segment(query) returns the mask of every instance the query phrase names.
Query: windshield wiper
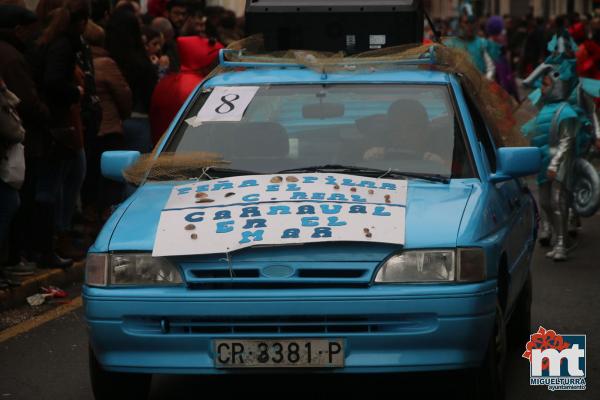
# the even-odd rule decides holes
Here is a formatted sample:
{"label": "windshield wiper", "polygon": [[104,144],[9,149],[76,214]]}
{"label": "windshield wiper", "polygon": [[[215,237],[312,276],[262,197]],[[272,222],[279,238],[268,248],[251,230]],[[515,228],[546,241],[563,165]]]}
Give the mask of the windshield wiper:
{"label": "windshield wiper", "polygon": [[214,175],[220,178],[229,177],[239,176],[254,175],[263,175],[264,173],[248,170],[234,169],[219,167],[207,167],[203,172],[203,176],[210,177]]}
{"label": "windshield wiper", "polygon": [[437,174],[416,173],[399,171],[391,169],[387,170],[366,167],[331,164],[326,164],[324,165],[303,167],[279,171],[278,173],[302,173],[331,172],[344,173],[362,176],[382,178],[410,178],[419,179],[448,184],[450,179],[445,176]]}
{"label": "windshield wiper", "polygon": [[450,182],[450,178],[446,176],[438,174],[416,173],[410,172],[406,172],[394,171],[398,174],[410,178],[425,180],[429,181],[442,183],[447,184]]}
{"label": "windshield wiper", "polygon": [[323,172],[340,172],[359,173],[359,172],[376,174],[377,173],[383,174],[388,171],[376,169],[356,166],[332,164],[326,164],[324,165],[302,167],[291,169],[284,170],[277,172],[282,174],[287,173],[300,173]]}

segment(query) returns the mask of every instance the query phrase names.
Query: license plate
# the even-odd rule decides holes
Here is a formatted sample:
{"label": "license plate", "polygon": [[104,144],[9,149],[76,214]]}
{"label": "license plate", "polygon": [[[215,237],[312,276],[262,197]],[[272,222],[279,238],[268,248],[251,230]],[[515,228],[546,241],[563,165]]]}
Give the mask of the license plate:
{"label": "license plate", "polygon": [[344,366],[344,344],[342,339],[320,340],[311,340],[307,339],[297,340],[214,340],[215,367],[222,368],[335,368]]}

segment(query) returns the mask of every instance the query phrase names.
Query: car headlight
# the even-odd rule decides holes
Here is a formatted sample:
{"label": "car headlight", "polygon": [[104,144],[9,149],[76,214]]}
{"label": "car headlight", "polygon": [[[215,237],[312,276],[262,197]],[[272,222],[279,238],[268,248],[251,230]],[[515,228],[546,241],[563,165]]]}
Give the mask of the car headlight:
{"label": "car headlight", "polygon": [[374,283],[423,283],[446,282],[478,282],[486,279],[486,270],[485,251],[480,248],[463,248],[455,250],[438,250],[406,251],[391,257],[378,269]]}
{"label": "car headlight", "polygon": [[[151,254],[141,253],[124,253],[122,254],[89,254],[86,264],[86,283],[91,286],[122,285],[169,285],[182,283],[181,275],[178,268],[165,258],[159,257],[152,257]],[[105,273],[101,272],[104,265]]]}
{"label": "car headlight", "polygon": [[375,279],[375,283],[414,283],[437,282],[451,282],[455,280],[455,250],[431,250],[429,251],[407,251],[390,257],[379,269]]}

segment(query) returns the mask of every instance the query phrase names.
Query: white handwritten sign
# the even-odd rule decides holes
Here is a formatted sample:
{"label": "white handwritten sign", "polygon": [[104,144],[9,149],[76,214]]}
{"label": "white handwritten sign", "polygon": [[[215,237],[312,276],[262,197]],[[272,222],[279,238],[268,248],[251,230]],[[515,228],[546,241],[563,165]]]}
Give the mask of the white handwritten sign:
{"label": "white handwritten sign", "polygon": [[257,86],[241,86],[237,87],[215,87],[206,101],[200,110],[196,118],[196,124],[203,122],[239,122],[243,117],[245,111],[259,89]]}
{"label": "white handwritten sign", "polygon": [[405,244],[405,213],[407,190],[407,182],[402,180],[375,179],[339,174],[316,174],[246,176],[198,182],[174,187],[161,216],[153,250],[153,256],[193,255],[225,253],[252,246],[265,245],[278,245],[336,241],[373,242],[399,244]]}

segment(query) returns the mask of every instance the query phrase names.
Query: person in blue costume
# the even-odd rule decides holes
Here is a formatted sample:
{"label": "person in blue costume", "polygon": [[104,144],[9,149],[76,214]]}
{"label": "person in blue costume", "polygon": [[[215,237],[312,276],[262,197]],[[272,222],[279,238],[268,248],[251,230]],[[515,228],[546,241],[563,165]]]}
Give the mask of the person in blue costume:
{"label": "person in blue costume", "polygon": [[537,178],[542,218],[541,228],[539,234],[540,242],[549,244],[554,233],[554,244],[547,256],[555,261],[565,261],[573,245],[569,243],[568,228],[568,221],[574,175],[573,169],[578,150],[578,136],[584,124],[585,114],[569,101],[578,84],[575,68],[575,61],[564,54],[554,53],[547,61],[539,67],[524,81],[524,85],[532,87],[542,85],[530,95],[531,101],[540,108],[538,115],[523,127],[523,133],[530,138],[532,145],[539,147],[542,151],[543,167]]}
{"label": "person in blue costume", "polygon": [[[575,41],[559,20],[558,24],[559,29],[547,46],[550,56],[522,83],[526,86],[539,88],[543,71],[547,69],[550,64],[562,71],[563,76],[568,76],[577,84],[567,100],[579,117],[580,127],[576,137],[576,149],[578,157],[584,157],[593,143],[600,150],[600,108],[597,100],[600,96],[600,80],[582,78],[577,81],[576,74],[576,63],[575,54],[578,48]],[[593,168],[587,161],[581,159],[576,166],[576,175],[574,180],[581,178],[585,182],[587,203],[583,207],[588,210],[597,210],[599,200],[598,195],[600,180]],[[578,213],[574,209],[574,203],[569,207],[568,231],[572,236],[576,235],[581,223]],[[550,231],[543,226],[539,236],[542,244],[549,243],[551,235]],[[587,217],[596,211],[589,211]],[[581,167],[582,163],[589,165]]]}
{"label": "person in blue costume", "polygon": [[547,46],[547,50],[551,54],[545,62],[553,64],[560,64],[564,59],[575,60],[578,49],[578,45],[577,44],[570,34],[565,24],[565,19],[562,17],[558,17],[555,22],[557,31],[553,36]]}
{"label": "person in blue costume", "polygon": [[461,49],[467,52],[470,56],[472,62],[485,77],[491,81],[495,80],[496,69],[494,61],[489,50],[495,51],[495,47],[490,44],[488,40],[477,35],[477,23],[470,1],[467,1],[460,6],[460,12],[458,32],[458,36],[445,39],[444,44],[449,47]]}

